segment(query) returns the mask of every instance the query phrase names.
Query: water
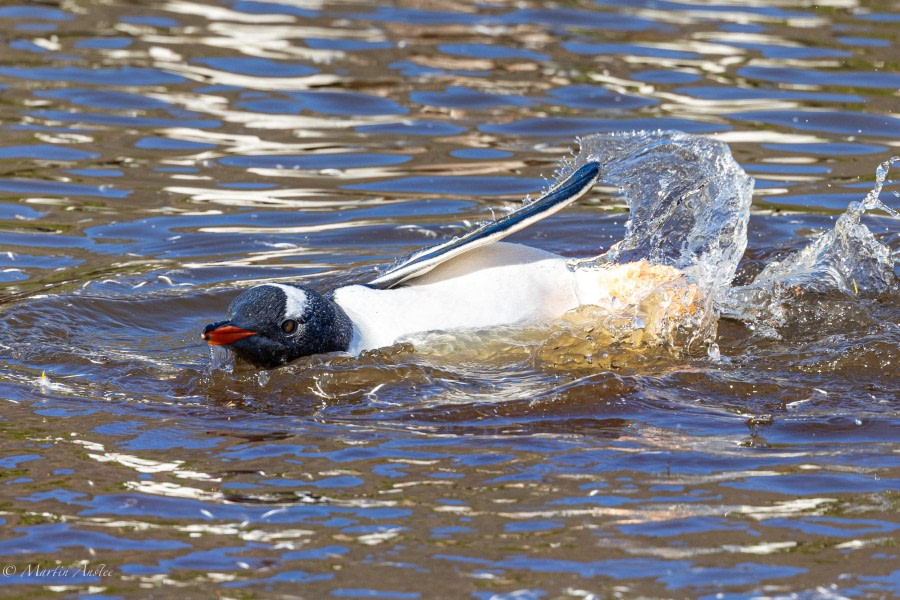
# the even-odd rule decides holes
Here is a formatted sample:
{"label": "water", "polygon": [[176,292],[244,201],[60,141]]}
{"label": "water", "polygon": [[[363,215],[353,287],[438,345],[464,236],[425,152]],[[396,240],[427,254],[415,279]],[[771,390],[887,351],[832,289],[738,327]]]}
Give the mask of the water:
{"label": "water", "polygon": [[[0,568],[4,593],[25,596],[485,598],[686,597],[897,597],[897,451],[900,327],[896,290],[897,220],[872,201],[878,167],[898,153],[896,16],[887,2],[784,3],[753,7],[703,3],[437,4],[173,2],[142,5],[95,2],[0,6],[5,34],[0,55],[0,388],[2,451]],[[669,129],[713,137],[755,181],[744,253],[712,252],[733,268],[706,272],[718,291],[715,344],[682,352],[607,344],[566,322],[542,330],[442,335],[358,357],[320,357],[262,374],[212,358],[198,337],[203,325],[219,319],[235,293],[259,281],[300,280],[322,290],[371,277],[398,256],[457,234],[539,192],[581,135]],[[575,258],[597,257],[626,235],[627,198],[605,187],[514,239]],[[895,165],[877,196],[890,208],[898,208]]]}

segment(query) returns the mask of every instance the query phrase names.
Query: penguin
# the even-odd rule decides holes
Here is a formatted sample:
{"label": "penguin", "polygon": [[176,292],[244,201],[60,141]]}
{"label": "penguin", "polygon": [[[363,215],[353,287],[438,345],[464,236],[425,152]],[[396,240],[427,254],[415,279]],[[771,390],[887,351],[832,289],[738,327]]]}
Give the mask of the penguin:
{"label": "penguin", "polygon": [[227,309],[227,320],[206,325],[201,337],[208,345],[228,347],[240,359],[265,370],[285,365],[299,358],[321,353],[344,352],[356,355],[364,351],[389,346],[406,337],[425,332],[514,325],[527,326],[551,321],[585,304],[624,306],[639,301],[649,288],[684,276],[677,268],[640,262],[594,268],[576,268],[577,261],[541,249],[500,241],[507,236],[561,210],[587,193],[601,175],[599,162],[586,163],[538,199],[467,234],[412,254],[367,283],[344,286],[323,295],[308,286],[290,283],[265,283],[248,289],[236,297]]}

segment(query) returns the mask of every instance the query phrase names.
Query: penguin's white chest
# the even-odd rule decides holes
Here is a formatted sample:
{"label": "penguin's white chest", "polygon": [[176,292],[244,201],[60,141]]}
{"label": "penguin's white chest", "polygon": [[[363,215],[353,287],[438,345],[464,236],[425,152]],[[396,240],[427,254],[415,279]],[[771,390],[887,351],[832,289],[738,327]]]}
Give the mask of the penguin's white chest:
{"label": "penguin's white chest", "polygon": [[392,344],[401,338],[420,332],[534,323],[553,319],[578,306],[579,302],[573,274],[566,266],[566,259],[554,254],[514,244],[496,243],[463,255],[415,280],[413,285],[387,290],[376,290],[363,286],[347,286],[336,291],[334,299],[355,323],[356,331],[349,352],[355,353]]}

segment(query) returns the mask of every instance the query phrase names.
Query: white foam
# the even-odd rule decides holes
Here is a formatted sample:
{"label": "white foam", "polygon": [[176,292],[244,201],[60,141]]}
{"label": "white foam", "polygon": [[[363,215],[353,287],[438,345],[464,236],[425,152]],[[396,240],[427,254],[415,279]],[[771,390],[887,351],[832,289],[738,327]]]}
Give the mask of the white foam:
{"label": "white foam", "polygon": [[297,319],[303,316],[309,300],[307,294],[302,290],[296,287],[277,283],[264,284],[281,289],[285,293],[286,299],[286,304],[283,318],[290,318]]}

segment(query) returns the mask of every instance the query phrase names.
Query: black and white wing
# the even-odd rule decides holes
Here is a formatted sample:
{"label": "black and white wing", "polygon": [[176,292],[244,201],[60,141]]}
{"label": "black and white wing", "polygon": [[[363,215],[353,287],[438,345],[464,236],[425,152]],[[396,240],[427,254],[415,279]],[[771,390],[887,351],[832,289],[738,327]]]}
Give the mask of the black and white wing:
{"label": "black and white wing", "polygon": [[489,222],[466,234],[435,246],[429,247],[416,252],[366,285],[377,289],[388,289],[408,280],[424,274],[441,264],[468,251],[496,242],[541,220],[561,210],[588,192],[599,177],[600,165],[596,162],[591,162],[582,166],[540,198],[517,209],[499,219]]}

